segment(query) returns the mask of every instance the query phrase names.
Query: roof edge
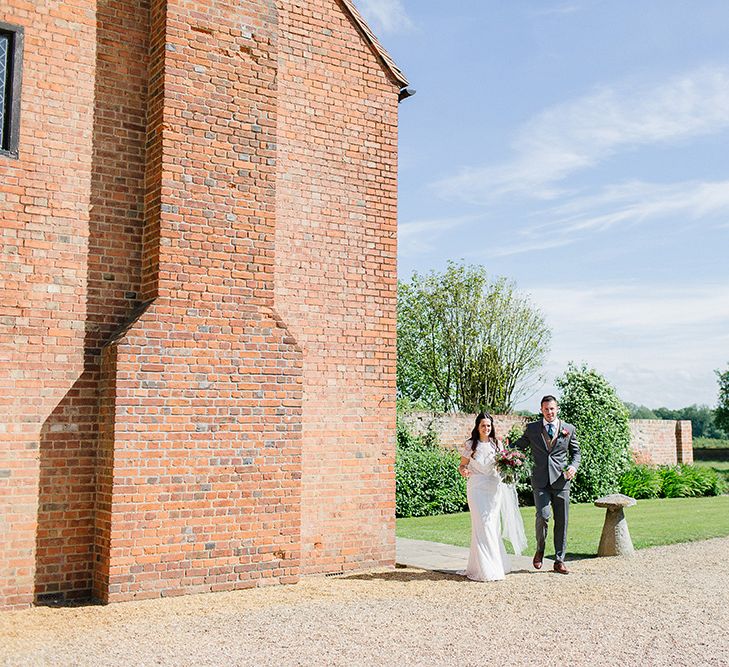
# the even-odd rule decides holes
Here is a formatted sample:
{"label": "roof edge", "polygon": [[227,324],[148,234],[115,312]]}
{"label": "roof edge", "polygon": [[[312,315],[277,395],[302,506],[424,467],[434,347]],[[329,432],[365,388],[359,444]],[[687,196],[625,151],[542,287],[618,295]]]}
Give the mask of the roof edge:
{"label": "roof edge", "polygon": [[409,82],[404,74],[394,61],[385,48],[384,48],[359,12],[354,4],[353,0],[337,0],[338,2],[353,19],[386,69],[402,88],[409,85]]}

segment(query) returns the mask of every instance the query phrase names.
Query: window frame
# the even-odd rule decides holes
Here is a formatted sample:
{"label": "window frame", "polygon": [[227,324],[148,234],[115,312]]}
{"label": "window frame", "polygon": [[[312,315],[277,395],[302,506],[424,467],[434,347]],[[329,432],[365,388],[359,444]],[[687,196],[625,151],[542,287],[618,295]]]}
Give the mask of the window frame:
{"label": "window frame", "polygon": [[22,26],[10,24],[0,21],[0,31],[10,35],[10,47],[8,57],[8,71],[6,95],[8,99],[3,120],[5,126],[3,130],[3,143],[0,147],[0,156],[19,158],[19,137],[21,101],[21,89],[23,60],[24,30]]}

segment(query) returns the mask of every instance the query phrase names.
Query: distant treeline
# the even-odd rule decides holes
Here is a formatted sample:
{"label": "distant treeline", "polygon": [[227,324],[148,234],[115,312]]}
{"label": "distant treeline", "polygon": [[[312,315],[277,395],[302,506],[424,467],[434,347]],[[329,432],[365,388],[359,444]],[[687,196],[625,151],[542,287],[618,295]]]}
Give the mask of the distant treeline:
{"label": "distant treeline", "polygon": [[692,424],[692,433],[694,437],[700,437],[720,439],[728,439],[729,435],[715,424],[715,411],[705,405],[693,405],[678,409],[658,408],[652,409],[641,405],[625,402],[626,407],[632,419],[690,420]]}

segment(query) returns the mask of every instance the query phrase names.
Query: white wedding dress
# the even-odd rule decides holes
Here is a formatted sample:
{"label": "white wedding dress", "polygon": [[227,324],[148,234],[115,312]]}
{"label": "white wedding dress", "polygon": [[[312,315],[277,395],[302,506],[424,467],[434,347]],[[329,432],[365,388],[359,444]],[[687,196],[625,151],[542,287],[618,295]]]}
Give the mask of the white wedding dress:
{"label": "white wedding dress", "polygon": [[[517,554],[526,548],[526,538],[521,517],[518,511],[518,503],[515,488],[504,484],[495,466],[495,458],[496,450],[494,444],[479,441],[475,452],[471,458],[471,442],[467,441],[462,452],[463,456],[469,458],[469,467],[470,475],[467,482],[467,496],[471,519],[471,541],[467,569],[462,573],[470,579],[478,581],[491,581],[504,579],[506,573],[511,571],[509,558],[504,546],[502,534],[510,540],[514,549]],[[500,532],[500,519],[503,528]]]}

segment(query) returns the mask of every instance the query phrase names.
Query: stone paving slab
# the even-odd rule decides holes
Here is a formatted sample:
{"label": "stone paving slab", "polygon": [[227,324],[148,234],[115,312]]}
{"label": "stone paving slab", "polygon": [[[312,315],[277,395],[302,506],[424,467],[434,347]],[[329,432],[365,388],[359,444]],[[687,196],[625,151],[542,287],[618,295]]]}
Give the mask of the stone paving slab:
{"label": "stone paving slab", "polygon": [[[401,538],[396,538],[396,562],[398,566],[412,567],[451,574],[455,574],[466,567],[469,552],[469,548],[433,542]],[[534,571],[532,564],[532,555],[516,556],[510,553],[511,571],[525,570]],[[551,571],[554,561],[545,557],[542,571]]]}

